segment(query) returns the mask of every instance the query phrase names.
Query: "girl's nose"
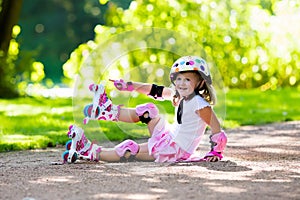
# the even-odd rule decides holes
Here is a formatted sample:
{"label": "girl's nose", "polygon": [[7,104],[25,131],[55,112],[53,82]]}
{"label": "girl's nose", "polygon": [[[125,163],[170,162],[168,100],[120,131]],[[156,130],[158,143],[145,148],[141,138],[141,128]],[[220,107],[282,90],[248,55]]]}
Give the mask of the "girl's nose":
{"label": "girl's nose", "polygon": [[180,84],[182,85],[186,85],[187,81],[185,80],[181,80]]}
{"label": "girl's nose", "polygon": [[179,81],[175,84],[178,86],[182,86],[183,85],[183,81]]}
{"label": "girl's nose", "polygon": [[179,86],[184,84],[184,82],[185,81],[180,80],[176,81],[176,85],[178,85]]}

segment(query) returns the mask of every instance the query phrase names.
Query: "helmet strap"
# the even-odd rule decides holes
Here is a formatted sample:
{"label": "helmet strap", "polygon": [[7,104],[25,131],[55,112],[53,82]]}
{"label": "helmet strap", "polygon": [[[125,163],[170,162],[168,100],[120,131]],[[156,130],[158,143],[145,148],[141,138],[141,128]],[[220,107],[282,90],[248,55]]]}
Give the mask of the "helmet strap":
{"label": "helmet strap", "polygon": [[201,88],[204,86],[205,82],[203,79],[198,88],[200,89]]}

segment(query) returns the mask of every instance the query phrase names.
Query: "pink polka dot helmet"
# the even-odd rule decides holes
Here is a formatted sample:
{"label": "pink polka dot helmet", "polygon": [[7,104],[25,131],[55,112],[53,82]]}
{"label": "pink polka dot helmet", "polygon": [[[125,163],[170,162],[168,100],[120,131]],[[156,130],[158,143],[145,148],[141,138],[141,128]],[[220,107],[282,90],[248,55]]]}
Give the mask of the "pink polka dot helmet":
{"label": "pink polka dot helmet", "polygon": [[170,79],[173,84],[174,84],[174,81],[176,78],[177,73],[181,72],[190,71],[198,71],[207,84],[212,84],[212,80],[211,78],[209,69],[205,60],[199,57],[195,56],[184,56],[176,60],[172,66],[170,73]]}

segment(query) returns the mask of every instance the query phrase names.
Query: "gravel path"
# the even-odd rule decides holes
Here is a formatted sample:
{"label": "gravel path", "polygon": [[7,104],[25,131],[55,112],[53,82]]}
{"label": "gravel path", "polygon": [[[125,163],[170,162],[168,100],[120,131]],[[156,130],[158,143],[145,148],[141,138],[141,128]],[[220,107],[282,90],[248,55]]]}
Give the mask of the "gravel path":
{"label": "gravel path", "polygon": [[[40,150],[0,153],[0,199],[33,200],[52,199],[143,199],[216,199],[228,200],[241,199],[245,200],[262,199],[267,200],[300,199],[300,121],[272,124],[260,126],[246,126],[226,131],[229,139],[224,160],[216,163],[178,163],[174,164],[166,163],[161,164],[149,162],[109,163],[80,162],[75,164],[57,165],[50,165],[51,161],[59,161],[64,148],[55,148]],[[209,148],[208,143],[208,134],[199,148],[200,154],[204,154]]]}

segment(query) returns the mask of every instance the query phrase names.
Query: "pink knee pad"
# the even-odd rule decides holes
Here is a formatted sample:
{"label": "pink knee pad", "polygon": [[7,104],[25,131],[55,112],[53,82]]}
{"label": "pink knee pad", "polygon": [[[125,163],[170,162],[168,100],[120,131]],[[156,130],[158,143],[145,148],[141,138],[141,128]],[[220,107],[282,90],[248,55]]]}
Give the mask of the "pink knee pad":
{"label": "pink knee pad", "polygon": [[142,104],[137,106],[136,109],[136,113],[139,117],[141,122],[148,124],[150,120],[158,116],[159,111],[156,106],[152,103],[148,103],[146,104]]}
{"label": "pink knee pad", "polygon": [[131,140],[126,140],[122,142],[116,146],[115,145],[115,150],[119,157],[123,157],[125,155],[126,151],[130,151],[132,156],[137,154],[139,150],[139,146],[135,141]]}

